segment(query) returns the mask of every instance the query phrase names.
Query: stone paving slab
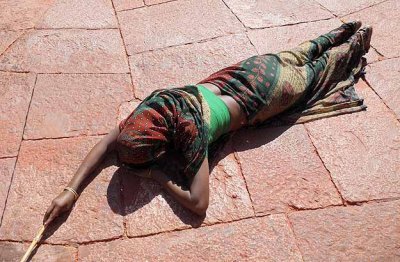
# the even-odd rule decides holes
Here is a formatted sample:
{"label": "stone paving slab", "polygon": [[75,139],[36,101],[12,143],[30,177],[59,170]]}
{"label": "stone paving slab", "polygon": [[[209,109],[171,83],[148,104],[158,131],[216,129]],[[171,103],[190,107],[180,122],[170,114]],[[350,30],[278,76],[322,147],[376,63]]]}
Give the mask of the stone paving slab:
{"label": "stone paving slab", "polygon": [[1,180],[0,189],[0,219],[3,215],[3,213],[8,192],[11,182],[12,176],[14,169],[16,158],[8,158],[6,159],[0,159],[0,182]]}
{"label": "stone paving slab", "polygon": [[115,8],[117,12],[118,11],[132,9],[142,7],[144,6],[144,4],[143,0],[112,0]]}
{"label": "stone paving slab", "polygon": [[386,1],[384,0],[355,0],[357,1],[351,0],[337,0],[333,1],[329,0],[315,0],[319,3],[333,13],[338,16],[342,16],[361,10],[374,5]]}
{"label": "stone paving slab", "polygon": [[143,99],[153,91],[160,88],[177,87],[189,84],[194,84],[207,77],[211,74],[225,67],[238,62],[251,56],[257,54],[245,34],[233,35],[222,37],[209,41],[174,47],[134,55],[130,57],[130,63],[135,89],[136,96]]}
{"label": "stone paving slab", "polygon": [[253,219],[248,219],[228,224],[212,226],[198,229],[173,232],[142,238],[135,238],[123,240],[119,240],[106,243],[101,243],[79,247],[78,254],[81,261],[114,261],[116,257],[121,258],[121,260],[129,260],[133,258],[137,261],[302,261],[301,257],[289,228],[287,221],[283,215],[277,215],[275,216],[265,217]]}
{"label": "stone paving slab", "polygon": [[116,126],[120,124],[120,122],[126,119],[135,108],[139,105],[141,101],[133,99],[134,100],[128,101],[126,101],[120,104],[118,111],[118,115],[116,123]]}
{"label": "stone paving slab", "polygon": [[328,172],[324,167],[317,154],[302,124],[290,127],[268,128],[261,128],[253,130],[248,130],[241,132],[233,138],[241,166],[256,213],[257,214],[266,214],[280,212],[285,212],[295,209],[302,209],[319,208],[331,205],[339,205],[342,203]]}
{"label": "stone paving slab", "polygon": [[27,120],[27,123],[24,135],[24,139],[50,138],[84,135],[103,134],[108,132],[115,127],[115,121],[119,104],[124,101],[133,98],[133,93],[129,74],[59,74],[40,74],[38,77]]}
{"label": "stone paving slab", "polygon": [[348,21],[356,19],[360,19],[366,25],[368,24],[373,26],[373,34],[371,42],[372,46],[374,47],[381,53],[386,57],[395,57],[400,56],[400,45],[398,44],[400,41],[400,35],[395,33],[400,29],[400,16],[398,15],[400,11],[400,1],[394,0],[390,0],[377,5],[372,7],[344,17],[344,20]]}
{"label": "stone paving slab", "polygon": [[[128,236],[138,236],[151,234],[195,226],[206,225],[222,222],[227,222],[253,216],[254,214],[248,192],[239,167],[232,152],[229,155],[219,162],[210,175],[210,202],[206,218],[204,219],[192,213],[183,207],[168,194],[156,183],[146,179],[142,179],[129,174],[129,171],[122,175],[124,202],[125,206],[127,230]],[[232,151],[231,145],[227,144],[224,155]]]}
{"label": "stone paving slab", "polygon": [[376,93],[382,98],[385,103],[396,115],[398,120],[400,120],[400,90],[399,86],[400,80],[400,59],[399,58],[395,59],[392,59],[376,63],[370,65],[368,76],[368,80]]}
{"label": "stone paving slab", "polygon": [[313,211],[295,212],[289,215],[299,247],[305,261],[398,261],[400,256],[399,242],[400,238],[400,201],[394,201],[385,203],[368,203],[361,206],[336,207]]}
{"label": "stone paving slab", "polygon": [[244,30],[243,26],[225,5],[221,1],[207,0],[191,0],[187,1],[176,1],[170,2],[160,5],[156,5],[127,11],[119,12],[118,15],[120,21],[122,34],[124,38],[128,54],[131,55],[135,53],[162,48],[170,46],[185,44],[224,35],[240,32]]}
{"label": "stone paving slab", "polygon": [[33,30],[24,35],[15,42],[0,58],[0,70],[11,71],[29,71],[41,73],[129,73],[126,55],[118,29],[96,30],[87,30],[69,29],[67,30]]}
{"label": "stone paving slab", "polygon": [[12,31],[4,30],[0,30],[0,55],[25,31],[22,30]]}
{"label": "stone paving slab", "polygon": [[35,24],[51,5],[55,0],[14,0],[12,1],[1,1],[0,4],[1,15],[0,24],[0,29],[15,30],[22,29],[33,28]]}
{"label": "stone paving slab", "polygon": [[113,28],[117,28],[117,20],[114,14],[114,10],[110,0],[87,0],[83,1],[79,0],[56,0],[54,4],[49,8],[40,21],[36,24],[35,28]]}
{"label": "stone paving slab", "polygon": [[[117,162],[114,155],[107,159],[106,168],[86,189],[69,216],[64,216],[46,233],[51,235],[39,249],[32,261],[39,261],[194,260],[237,261],[324,261],[328,260],[359,261],[396,261],[399,256],[399,175],[400,129],[397,90],[393,89],[398,78],[398,57],[400,52],[396,30],[399,26],[399,0],[330,1],[326,0],[265,1],[213,0],[70,0],[17,0],[0,2],[0,71],[32,72],[32,74],[0,72],[0,175],[5,179],[0,187],[0,215],[4,214],[0,232],[0,261],[19,261],[29,244],[15,241],[31,241],[40,225],[45,211],[53,198],[64,188],[87,152],[101,137],[90,137],[86,135],[105,133],[130,113],[141,100],[154,89],[194,83],[215,71],[257,53],[275,52],[292,47],[340,25],[339,18],[347,21],[357,19],[374,26],[373,47],[367,57],[369,63],[367,79],[373,90],[363,83],[357,87],[369,107],[366,112],[340,116],[291,127],[278,135],[285,127],[246,130],[239,133],[221,154],[226,157],[213,169],[210,180],[210,205],[205,219],[195,216],[176,202],[154,182],[130,176],[127,171],[114,166]],[[17,157],[26,118],[25,139],[41,139],[23,142]],[[346,206],[332,207],[343,204],[338,191],[347,202]],[[9,188],[11,193],[4,208],[5,196]],[[16,162],[12,186],[8,185]],[[287,214],[256,217],[278,212]],[[60,140],[59,136],[81,136]],[[354,207],[348,202],[364,202]],[[37,84],[33,92],[36,76],[39,72]],[[126,54],[130,55],[130,70]],[[134,84],[134,91],[131,85],[130,74]],[[298,209],[319,209],[303,211]]]}
{"label": "stone paving slab", "polygon": [[[281,27],[270,28],[249,30],[247,33],[249,38],[256,48],[259,54],[274,53],[291,49],[304,42],[305,41],[311,40],[336,28],[343,24],[340,20],[335,18],[335,19],[324,20],[315,22],[305,23]],[[382,58],[375,50],[371,48],[366,56],[368,63],[377,61]]]}
{"label": "stone paving slab", "polygon": [[319,5],[319,4],[313,1],[301,0],[296,0],[288,2],[283,0],[273,1],[256,0],[254,1],[232,0],[224,0],[224,1],[246,27],[253,28],[259,28],[292,24],[320,20],[332,17],[334,16]]}
{"label": "stone paving slab", "polygon": [[400,125],[393,114],[364,82],[360,81],[356,88],[359,94],[365,98],[365,103],[368,107],[367,111],[318,120],[305,124],[310,134],[313,142],[326,166],[330,172],[334,181],[343,197],[350,202],[366,201],[374,199],[400,197]]}
{"label": "stone paving slab", "polygon": [[339,19],[330,19],[321,21],[293,25],[282,27],[249,30],[247,33],[251,41],[256,48],[259,54],[274,53],[293,48],[305,41],[311,40],[336,28],[342,24]]}
{"label": "stone paving slab", "polygon": [[[71,262],[76,261],[76,255],[77,251],[74,247],[57,246],[45,245],[41,245],[37,252],[32,256],[30,261],[35,261],[44,262],[42,261],[51,262]],[[28,248],[29,244],[24,244],[12,242],[0,242],[0,261],[9,262],[16,262],[20,261],[23,256]]]}
{"label": "stone paving slab", "polygon": [[[28,141],[23,141],[10,191],[2,225],[0,229],[0,239],[13,240],[32,240],[42,223],[44,214],[51,202],[63,189],[68,183],[84,157],[91,148],[102,137],[84,137],[64,139]],[[46,241],[53,243],[85,242],[118,237],[123,234],[123,220],[120,207],[120,185],[115,173],[118,167],[108,165],[116,163],[110,160],[105,163],[106,168],[96,177],[80,196],[68,218]],[[56,223],[50,227],[55,229],[60,225]],[[65,215],[61,220],[65,220]]]}
{"label": "stone paving slab", "polygon": [[15,156],[18,154],[19,143],[20,144],[30,101],[32,92],[34,87],[35,79],[36,78],[34,74],[23,74],[0,72],[0,131],[1,135],[0,144],[0,157]]}

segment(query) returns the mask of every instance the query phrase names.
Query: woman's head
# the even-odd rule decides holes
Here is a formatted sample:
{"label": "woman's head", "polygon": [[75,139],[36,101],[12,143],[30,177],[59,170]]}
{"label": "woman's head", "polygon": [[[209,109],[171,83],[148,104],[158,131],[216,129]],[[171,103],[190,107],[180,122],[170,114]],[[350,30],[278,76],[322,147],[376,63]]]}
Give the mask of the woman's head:
{"label": "woman's head", "polygon": [[182,88],[177,88],[156,90],[137,107],[126,120],[122,121],[120,125],[120,134],[117,140],[117,149],[120,161],[126,164],[137,165],[146,165],[158,160],[172,150],[176,151],[181,157],[182,161],[179,163],[182,167],[182,172],[187,176],[192,176],[197,172],[207,153],[208,139],[208,130],[202,119],[202,107],[197,88],[193,86],[189,86]]}
{"label": "woman's head", "polygon": [[125,163],[141,166],[150,164],[165,154],[169,140],[168,137],[168,127],[163,118],[156,109],[147,106],[139,105],[139,107],[126,119],[120,123],[120,134],[117,140],[117,148],[119,159]]}

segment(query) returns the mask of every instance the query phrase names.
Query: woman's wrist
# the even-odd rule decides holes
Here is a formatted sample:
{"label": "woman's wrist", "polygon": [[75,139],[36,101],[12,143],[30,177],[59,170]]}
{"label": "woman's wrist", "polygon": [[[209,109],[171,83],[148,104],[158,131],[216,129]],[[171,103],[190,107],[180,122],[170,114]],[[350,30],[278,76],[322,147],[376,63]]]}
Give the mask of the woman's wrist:
{"label": "woman's wrist", "polygon": [[74,201],[76,201],[79,197],[79,195],[76,191],[76,190],[70,187],[65,187],[63,191],[67,191],[71,193],[71,195],[72,193],[74,197]]}

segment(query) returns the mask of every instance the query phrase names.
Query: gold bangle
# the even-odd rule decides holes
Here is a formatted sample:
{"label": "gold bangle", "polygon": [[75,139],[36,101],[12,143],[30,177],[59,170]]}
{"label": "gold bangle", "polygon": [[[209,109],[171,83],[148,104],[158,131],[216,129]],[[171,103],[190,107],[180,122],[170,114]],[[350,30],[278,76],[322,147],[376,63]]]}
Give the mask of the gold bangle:
{"label": "gold bangle", "polygon": [[64,190],[65,191],[66,190],[72,193],[73,193],[74,197],[75,202],[78,198],[79,196],[79,195],[73,188],[69,187],[65,187]]}

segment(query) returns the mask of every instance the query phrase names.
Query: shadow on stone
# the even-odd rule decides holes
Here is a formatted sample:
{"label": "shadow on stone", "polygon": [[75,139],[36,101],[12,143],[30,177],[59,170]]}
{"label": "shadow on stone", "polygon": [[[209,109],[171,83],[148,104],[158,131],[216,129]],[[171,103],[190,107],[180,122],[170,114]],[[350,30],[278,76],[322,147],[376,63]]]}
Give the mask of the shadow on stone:
{"label": "shadow on stone", "polygon": [[[162,187],[155,181],[137,176],[127,169],[120,167],[114,174],[111,179],[109,189],[107,193],[109,202],[108,202],[113,212],[117,213],[123,216],[126,216],[137,211],[151,202],[160,195],[170,207],[171,209],[182,222],[193,227],[197,227],[201,225],[205,217],[200,217],[184,208],[167,193],[163,191]],[[109,196],[113,194],[111,185],[117,183],[121,183],[121,209],[118,204],[114,202]],[[175,181],[176,184],[184,188],[184,186]]]}
{"label": "shadow on stone", "polygon": [[[133,174],[133,172],[123,167],[119,167],[112,176],[107,188],[107,202],[113,212],[125,217],[135,212],[151,202],[160,195],[169,206],[172,211],[183,223],[192,227],[199,227],[203,222],[205,218],[197,215],[185,208],[174,199],[166,192],[162,188],[158,183],[149,179],[139,177]],[[259,134],[260,129],[266,131],[265,136],[259,137],[253,137],[254,132],[250,132],[253,128],[243,129],[225,138],[220,144],[215,147],[215,153],[209,156],[210,168],[210,174],[221,160],[235,151],[240,152],[259,147],[270,142],[278,137],[291,126],[279,126],[275,128],[261,127],[257,128]],[[166,166],[166,172],[174,183],[186,190],[188,189],[187,185],[187,181],[177,174],[179,173],[179,164],[180,160],[176,157],[176,154],[172,154],[172,157],[163,160],[162,166]],[[103,169],[113,166],[119,166],[116,155],[112,154],[106,158],[104,162],[84,183],[80,193],[99,175]],[[41,242],[44,242],[55,233],[62,224],[67,221],[69,216],[74,209],[72,209],[59,217],[49,226],[45,232]]]}
{"label": "shadow on stone", "polygon": [[[108,188],[107,197],[109,205],[113,212],[117,213],[123,216],[127,216],[139,210],[151,202],[160,195],[170,207],[173,212],[183,223],[192,227],[200,227],[205,218],[197,215],[185,208],[174,199],[166,192],[162,188],[157,182],[134,175],[132,171],[121,166],[113,175]],[[210,174],[221,160],[235,151],[245,151],[254,148],[259,147],[272,141],[278,137],[291,126],[279,126],[275,128],[267,128],[270,126],[262,126],[255,129],[259,130],[265,129],[266,133],[264,137],[250,137],[255,133],[250,131],[256,128],[250,128],[241,130],[227,137],[214,147],[215,151],[209,158],[210,166]],[[165,167],[164,171],[171,179],[175,184],[187,190],[187,180],[176,174],[180,174],[178,166],[180,161],[174,152],[171,157],[165,159],[158,165]],[[120,197],[121,201],[115,201],[116,197],[111,197],[116,194],[114,185],[120,185]],[[234,140],[239,139],[238,143]]]}
{"label": "shadow on stone", "polygon": [[[276,139],[292,126],[291,124],[286,126],[270,127],[265,126],[257,128],[258,129],[250,128],[247,130],[241,130],[234,135],[232,139],[234,143],[233,150],[237,152],[241,152],[260,147],[267,144]],[[265,136],[254,136],[256,129],[258,135],[261,130],[265,130]]]}

